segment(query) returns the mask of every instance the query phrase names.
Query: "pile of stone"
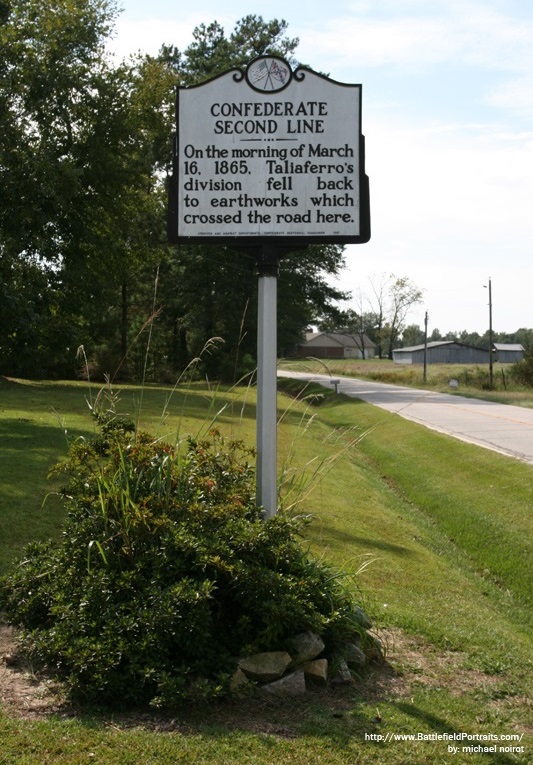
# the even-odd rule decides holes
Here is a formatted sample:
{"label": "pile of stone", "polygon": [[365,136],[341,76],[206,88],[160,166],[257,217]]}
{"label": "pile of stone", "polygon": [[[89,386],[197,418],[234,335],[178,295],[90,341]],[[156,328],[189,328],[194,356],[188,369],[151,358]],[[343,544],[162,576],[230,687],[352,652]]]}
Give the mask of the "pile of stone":
{"label": "pile of stone", "polygon": [[369,661],[379,659],[383,656],[382,646],[376,638],[365,634],[365,645],[353,643],[347,644],[339,655],[329,660],[323,656],[325,645],[321,637],[311,632],[303,632],[287,642],[288,650],[260,653],[240,658],[231,685],[232,692],[239,694],[257,686],[262,694],[279,697],[300,695],[305,693],[309,685],[317,686],[348,684],[352,682],[354,673],[359,673]]}

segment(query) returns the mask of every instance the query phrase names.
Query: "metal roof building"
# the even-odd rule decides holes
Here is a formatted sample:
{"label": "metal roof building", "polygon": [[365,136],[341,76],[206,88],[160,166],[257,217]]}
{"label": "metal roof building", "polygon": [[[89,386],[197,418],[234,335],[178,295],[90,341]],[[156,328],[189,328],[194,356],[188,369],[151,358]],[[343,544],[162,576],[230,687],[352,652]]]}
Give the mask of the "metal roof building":
{"label": "metal roof building", "polygon": [[[435,341],[427,343],[427,355],[426,360],[428,364],[444,363],[449,364],[471,363],[489,364],[489,351],[452,340],[443,341]],[[400,364],[423,364],[424,358],[425,344],[393,350],[393,360]]]}
{"label": "metal roof building", "polygon": [[524,352],[524,347],[520,344],[508,344],[494,343],[493,347],[496,353],[496,360],[501,363],[511,363],[523,360]]}

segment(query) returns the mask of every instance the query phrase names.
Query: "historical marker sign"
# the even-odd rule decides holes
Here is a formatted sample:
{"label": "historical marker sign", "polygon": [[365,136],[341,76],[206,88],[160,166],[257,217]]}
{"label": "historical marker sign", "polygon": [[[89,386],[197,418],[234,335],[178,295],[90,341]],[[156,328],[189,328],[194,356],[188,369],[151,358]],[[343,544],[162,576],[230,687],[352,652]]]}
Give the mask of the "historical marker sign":
{"label": "historical marker sign", "polygon": [[364,165],[364,139],[361,132],[361,85],[342,84],[302,67],[293,72],[288,62],[276,56],[262,56],[251,62],[245,71],[236,68],[197,86],[177,89],[177,124],[173,172],[170,183],[168,232],[171,243],[224,243],[256,253],[258,269],[258,333],[257,498],[267,518],[277,510],[276,449],[276,339],[277,261],[282,255],[313,243],[364,243],[370,239],[369,190]]}
{"label": "historical marker sign", "polygon": [[364,138],[361,132],[361,86],[339,83],[302,67],[293,72],[284,59],[267,55],[252,61],[245,71],[234,69],[197,86],[177,89],[177,131],[169,211],[169,237],[172,242],[183,243],[191,240],[215,243],[222,240],[247,245],[273,239],[285,246],[323,242],[364,243],[370,239],[368,179],[364,167]]}

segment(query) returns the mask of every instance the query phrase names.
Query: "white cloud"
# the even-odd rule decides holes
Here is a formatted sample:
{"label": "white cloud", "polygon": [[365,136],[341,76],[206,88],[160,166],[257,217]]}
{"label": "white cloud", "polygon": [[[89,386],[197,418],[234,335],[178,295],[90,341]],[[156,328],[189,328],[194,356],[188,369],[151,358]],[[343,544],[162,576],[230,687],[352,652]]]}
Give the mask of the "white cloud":
{"label": "white cloud", "polygon": [[161,18],[149,18],[134,20],[119,18],[116,25],[116,33],[108,47],[119,59],[130,57],[129,55],[140,51],[155,55],[163,44],[174,44],[180,49],[190,43],[192,30],[196,24],[186,21],[177,21]]}
{"label": "white cloud", "polygon": [[518,236],[533,239],[533,216],[529,213],[533,194],[533,133],[510,139],[492,130],[465,130],[463,126],[448,126],[448,130],[424,128],[420,129],[388,124],[368,124],[367,129],[367,171],[372,178],[374,215],[378,217],[383,230],[396,237],[400,234],[415,240],[423,239],[429,243],[453,236],[459,242],[474,235],[480,243],[508,240]]}
{"label": "white cloud", "polygon": [[526,115],[533,115],[533,71],[523,76],[506,82],[493,88],[489,94],[488,99],[489,103],[500,108],[511,109]]}
{"label": "white cloud", "polygon": [[448,60],[457,52],[458,46],[457,38],[449,36],[442,22],[422,19],[414,20],[400,19],[396,20],[358,19],[339,19],[329,22],[322,31],[309,30],[301,36],[302,42],[301,49],[313,51],[316,57],[327,56],[336,67],[355,66],[373,67],[400,64],[405,66],[424,63],[436,63]]}
{"label": "white cloud", "polygon": [[302,48],[327,56],[339,66],[357,66],[374,67],[394,64],[402,67],[421,66],[448,62],[454,65],[465,64],[486,68],[523,72],[531,68],[533,57],[533,22],[509,16],[492,9],[485,4],[448,2],[437,7],[431,17],[427,12],[427,2],[417,14],[407,15],[406,4],[402,3],[402,16],[378,17],[376,8],[369,6],[367,12],[357,6],[352,16],[331,18],[321,29],[307,29],[301,33]]}

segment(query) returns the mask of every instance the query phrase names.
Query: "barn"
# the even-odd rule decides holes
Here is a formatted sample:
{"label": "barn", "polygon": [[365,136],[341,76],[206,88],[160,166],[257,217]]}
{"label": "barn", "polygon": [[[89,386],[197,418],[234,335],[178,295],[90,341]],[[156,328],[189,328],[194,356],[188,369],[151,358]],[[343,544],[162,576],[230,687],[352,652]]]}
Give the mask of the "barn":
{"label": "barn", "polygon": [[[449,364],[477,364],[489,364],[489,351],[452,340],[444,341],[435,341],[427,343],[427,355],[426,360],[428,364],[444,363]],[[425,345],[420,345],[393,350],[393,360],[399,364],[424,364]]]}
{"label": "barn", "polygon": [[317,358],[326,358],[337,359],[342,358],[369,359],[375,357],[376,345],[364,334],[347,334],[328,332],[306,332],[305,342],[298,346],[298,355],[302,357],[313,356]]}
{"label": "barn", "polygon": [[523,360],[524,352],[524,347],[520,344],[510,344],[494,343],[493,346],[496,358],[495,360],[501,363],[512,363]]}

